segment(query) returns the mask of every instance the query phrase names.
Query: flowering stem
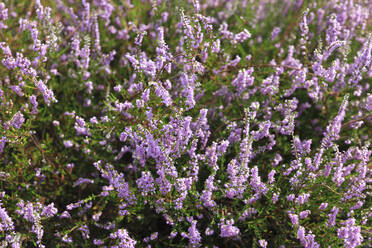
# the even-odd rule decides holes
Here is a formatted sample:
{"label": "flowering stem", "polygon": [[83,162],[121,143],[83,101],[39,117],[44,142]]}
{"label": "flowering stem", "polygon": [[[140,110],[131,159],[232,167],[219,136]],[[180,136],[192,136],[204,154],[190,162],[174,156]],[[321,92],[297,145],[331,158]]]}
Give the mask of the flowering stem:
{"label": "flowering stem", "polygon": [[361,117],[357,119],[355,119],[343,124],[341,127],[342,128],[344,128],[356,122],[364,120],[369,118],[372,117],[372,114],[368,114],[368,115]]}

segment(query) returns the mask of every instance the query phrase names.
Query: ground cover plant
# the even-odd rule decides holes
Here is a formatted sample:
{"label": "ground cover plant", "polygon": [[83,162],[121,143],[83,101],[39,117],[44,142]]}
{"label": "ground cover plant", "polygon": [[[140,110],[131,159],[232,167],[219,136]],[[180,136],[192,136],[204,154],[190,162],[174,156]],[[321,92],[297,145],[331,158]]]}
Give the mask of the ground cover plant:
{"label": "ground cover plant", "polygon": [[0,247],[7,247],[341,247],[372,247],[371,157],[372,111],[372,0],[335,0],[323,1],[295,0],[4,0],[0,1]]}

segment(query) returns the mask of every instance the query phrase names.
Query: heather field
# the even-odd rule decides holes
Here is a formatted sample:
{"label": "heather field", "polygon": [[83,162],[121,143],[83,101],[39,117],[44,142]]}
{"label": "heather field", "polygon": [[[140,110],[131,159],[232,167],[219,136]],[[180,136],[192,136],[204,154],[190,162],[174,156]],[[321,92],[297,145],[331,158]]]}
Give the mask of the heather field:
{"label": "heather field", "polygon": [[197,247],[224,248],[368,248],[372,246],[372,0],[0,0],[0,247],[24,248],[72,248],[76,247],[139,248]]}

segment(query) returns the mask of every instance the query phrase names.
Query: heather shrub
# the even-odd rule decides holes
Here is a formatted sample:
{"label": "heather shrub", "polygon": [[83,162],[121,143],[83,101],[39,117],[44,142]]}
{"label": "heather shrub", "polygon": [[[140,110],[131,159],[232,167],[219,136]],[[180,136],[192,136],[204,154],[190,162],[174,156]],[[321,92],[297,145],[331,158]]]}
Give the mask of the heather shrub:
{"label": "heather shrub", "polygon": [[0,241],[1,247],[350,247],[369,247],[372,243],[371,152],[372,94],[371,88],[372,66],[372,1],[333,0],[329,1],[221,0],[124,0],[42,0],[22,1],[0,0]]}

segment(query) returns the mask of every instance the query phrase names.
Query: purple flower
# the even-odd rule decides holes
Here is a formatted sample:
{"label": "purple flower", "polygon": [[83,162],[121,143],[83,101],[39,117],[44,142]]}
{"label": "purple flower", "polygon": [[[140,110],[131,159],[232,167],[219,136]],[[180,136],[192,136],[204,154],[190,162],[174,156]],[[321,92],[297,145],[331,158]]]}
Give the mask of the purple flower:
{"label": "purple flower", "polygon": [[263,194],[265,195],[268,191],[268,189],[266,185],[262,182],[261,183],[261,179],[258,173],[258,168],[259,167],[255,166],[251,169],[251,176],[250,185],[255,192],[255,193],[261,195],[259,194]]}
{"label": "purple flower", "polygon": [[6,210],[6,209],[1,207],[1,201],[0,203],[0,231],[3,232],[7,231],[14,230],[14,224],[12,220],[8,214]]}
{"label": "purple flower", "polygon": [[155,83],[155,92],[158,97],[162,98],[162,100],[166,107],[167,106],[171,106],[172,104],[172,99],[168,91],[159,83]]}
{"label": "purple flower", "polygon": [[154,180],[150,172],[148,170],[147,172],[143,171],[142,172],[142,176],[136,180],[137,185],[140,190],[141,190],[143,195],[147,195],[148,193],[156,191],[155,190],[154,186],[155,188]]}
{"label": "purple flower", "polygon": [[297,137],[295,137],[293,141],[295,149],[295,151],[301,155],[305,154],[310,152],[312,140],[311,139],[303,141],[302,141]]}
{"label": "purple flower", "polygon": [[361,234],[361,227],[359,226],[355,226],[355,218],[351,218],[342,223],[343,227],[339,228],[337,232],[338,237],[342,239],[344,239],[344,247],[349,248],[353,248],[357,247],[361,245],[364,239],[362,235]]}
{"label": "purple flower", "polygon": [[335,225],[336,223],[336,217],[339,211],[339,208],[337,207],[333,207],[330,214],[328,214],[329,218],[329,220],[327,224],[325,225],[330,226],[331,226],[331,227]]}
{"label": "purple flower", "polygon": [[295,195],[293,194],[291,194],[287,196],[287,200],[289,201],[293,201],[295,197]]}
{"label": "purple flower", "polygon": [[351,211],[361,208],[364,204],[364,202],[362,201],[358,201],[355,205],[350,208],[350,212]]}
{"label": "purple flower", "polygon": [[43,81],[40,80],[35,83],[36,86],[42,94],[45,102],[49,107],[51,101],[53,102],[57,102],[57,100],[55,99],[53,91],[47,88]]}
{"label": "purple flower", "polygon": [[372,111],[372,94],[368,93],[366,100],[366,104],[365,109],[368,111]]}
{"label": "purple flower", "polygon": [[327,209],[328,203],[321,203],[319,207],[319,210],[324,210],[326,207]]}
{"label": "purple flower", "polygon": [[98,245],[102,245],[105,243],[101,240],[99,239],[95,239],[94,238],[93,243],[98,246]]}
{"label": "purple flower", "polygon": [[129,235],[126,229],[120,229],[115,232],[110,234],[110,238],[113,239],[118,239],[119,241],[119,247],[122,248],[135,248],[135,246],[137,242],[129,236]]}
{"label": "purple flower", "polygon": [[52,217],[57,214],[58,211],[57,208],[54,207],[54,203],[53,203],[49,204],[50,205],[44,207],[41,213],[42,216],[51,217]]}
{"label": "purple flower", "polygon": [[242,214],[240,218],[239,216],[239,221],[242,221],[246,219],[246,218],[250,218],[254,215],[258,213],[258,211],[254,208],[250,208],[246,209]]}
{"label": "purple flower", "polygon": [[140,47],[141,46],[144,35],[145,35],[148,33],[145,31],[138,33],[136,37],[134,42],[137,47]]}
{"label": "purple flower", "polygon": [[272,41],[273,40],[278,36],[281,31],[281,28],[279,27],[275,27],[272,32],[271,37]]}
{"label": "purple flower", "polygon": [[2,153],[4,149],[5,145],[7,141],[7,138],[5,136],[1,136],[3,137],[0,139],[0,153]]}
{"label": "purple flower", "polygon": [[248,89],[248,87],[253,85],[255,77],[251,76],[254,71],[255,70],[252,68],[247,69],[243,69],[239,71],[238,76],[231,82],[232,86],[236,87],[239,96],[240,95],[244,92],[244,91]]}
{"label": "purple flower", "polygon": [[205,231],[205,235],[208,236],[213,235],[214,231],[214,230],[208,227],[207,227]]}
{"label": "purple flower", "polygon": [[6,26],[2,21],[7,20],[8,18],[8,10],[3,2],[1,2],[0,5],[0,30],[3,29],[7,28],[7,24]]}
{"label": "purple flower", "polygon": [[310,213],[311,213],[310,210],[306,210],[301,212],[300,213],[299,215],[301,219],[303,219],[307,218]]}
{"label": "purple flower", "polygon": [[311,234],[311,230],[307,236],[306,233],[304,226],[300,226],[297,232],[297,235],[301,242],[304,248],[318,248],[320,247],[318,243],[316,242],[315,241],[315,235],[313,234]]}
{"label": "purple flower", "polygon": [[260,245],[262,248],[266,248],[268,244],[269,243],[265,240],[263,239],[258,241]]}
{"label": "purple flower", "polygon": [[74,163],[69,163],[65,166],[70,169],[74,168]]}
{"label": "purple flower", "polygon": [[288,215],[290,219],[293,226],[298,225],[299,225],[299,220],[298,215],[292,213],[288,213]]}
{"label": "purple flower", "polygon": [[81,206],[84,202],[84,200],[81,200],[75,203],[72,203],[66,206],[67,211],[68,210],[71,210],[76,208],[81,207]]}
{"label": "purple flower", "polygon": [[66,234],[66,236],[65,234],[62,238],[62,241],[66,243],[73,243],[73,241],[72,237],[71,237]]}
{"label": "purple flower", "polygon": [[276,154],[274,159],[272,163],[273,166],[277,166],[280,162],[281,160],[282,162],[282,158],[280,154]]}
{"label": "purple flower", "polygon": [[196,226],[197,222],[198,221],[194,220],[191,222],[191,226],[188,228],[188,232],[187,236],[189,240],[189,243],[191,247],[197,247],[198,245],[201,241],[201,236],[199,231],[198,231]]}
{"label": "purple flower", "polygon": [[302,21],[301,19],[299,26],[300,24],[301,36],[302,36],[306,37],[308,34],[309,30],[307,17],[309,10],[306,10],[302,17]]}
{"label": "purple flower", "polygon": [[244,29],[243,31],[235,35],[231,43],[234,44],[241,43],[250,38],[251,36],[250,32],[248,30]]}
{"label": "purple flower", "polygon": [[268,182],[269,184],[273,184],[275,181],[275,177],[274,176],[276,172],[277,171],[273,170],[268,174]]}
{"label": "purple flower", "polygon": [[154,240],[158,238],[158,232],[155,232],[151,234],[150,239],[150,240]]}
{"label": "purple flower", "polygon": [[328,27],[326,31],[326,38],[327,44],[330,44],[338,40],[338,36],[340,35],[342,27],[338,21],[337,18],[336,14],[332,14],[329,18],[328,23]]}
{"label": "purple flower", "polygon": [[71,218],[71,216],[68,211],[65,211],[61,214],[60,214],[59,218],[62,219],[63,218],[67,218],[67,219]]}
{"label": "purple flower", "polygon": [[307,202],[310,196],[310,194],[306,193],[299,195],[297,199],[295,200],[296,204],[301,205],[302,205]]}
{"label": "purple flower", "polygon": [[78,229],[81,233],[83,238],[85,239],[89,239],[90,235],[90,231],[87,225],[84,225]]}
{"label": "purple flower", "polygon": [[346,95],[341,105],[338,113],[336,117],[330,122],[325,131],[323,140],[322,141],[322,148],[330,147],[332,145],[333,141],[339,138],[339,134],[341,129],[341,124],[345,116],[346,110],[348,103],[348,95]]}
{"label": "purple flower", "polygon": [[25,94],[21,91],[23,90],[17,85],[13,85],[8,87],[13,90],[18,96],[22,96]]}
{"label": "purple flower", "polygon": [[80,178],[74,182],[73,187],[77,187],[78,185],[85,184],[90,184],[94,183],[94,180],[86,178]]}
{"label": "purple flower", "polygon": [[73,146],[73,145],[72,141],[68,140],[64,140],[66,141],[63,141],[64,146],[67,148],[69,148]]}
{"label": "purple flower", "polygon": [[21,127],[25,120],[23,115],[22,113],[18,111],[13,117],[11,121],[12,126],[17,129],[19,129]]}
{"label": "purple flower", "polygon": [[84,119],[78,116],[76,116],[76,121],[74,127],[78,135],[83,135],[90,136],[91,134],[90,129],[86,127],[86,123],[85,123]]}
{"label": "purple flower", "polygon": [[90,123],[94,124],[98,124],[98,122],[97,117],[93,116],[95,117],[90,118]]}
{"label": "purple flower", "polygon": [[273,193],[272,200],[273,203],[275,204],[278,200],[279,198],[279,194],[277,193]]}
{"label": "purple flower", "polygon": [[238,228],[234,226],[233,227],[234,221],[233,220],[227,221],[226,224],[222,224],[220,228],[221,233],[220,234],[221,237],[233,237],[237,236],[240,232],[239,228]]}

